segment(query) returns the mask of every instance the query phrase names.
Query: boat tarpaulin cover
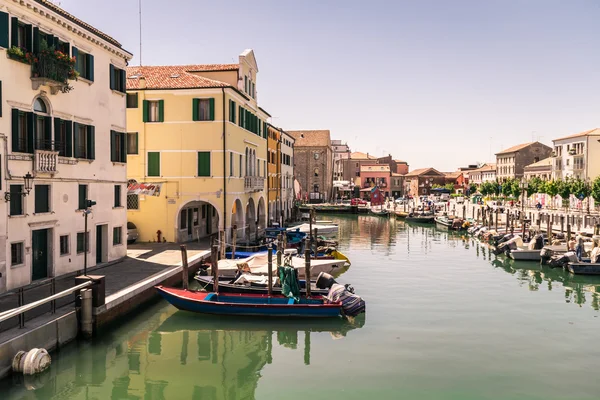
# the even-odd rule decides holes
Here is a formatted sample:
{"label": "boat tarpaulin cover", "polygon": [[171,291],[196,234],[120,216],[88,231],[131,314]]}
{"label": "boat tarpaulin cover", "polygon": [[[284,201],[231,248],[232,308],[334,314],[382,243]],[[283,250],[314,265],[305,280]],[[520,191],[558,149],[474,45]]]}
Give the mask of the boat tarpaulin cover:
{"label": "boat tarpaulin cover", "polygon": [[282,290],[282,294],[289,298],[293,298],[298,304],[300,295],[300,287],[298,279],[298,274],[295,268],[285,265],[278,268],[278,272]]}

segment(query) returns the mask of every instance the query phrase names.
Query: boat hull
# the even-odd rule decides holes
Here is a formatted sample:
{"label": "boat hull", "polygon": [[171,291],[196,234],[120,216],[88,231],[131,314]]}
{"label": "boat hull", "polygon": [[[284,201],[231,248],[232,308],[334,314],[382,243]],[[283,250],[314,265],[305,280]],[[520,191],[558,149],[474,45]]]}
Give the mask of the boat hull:
{"label": "boat hull", "polygon": [[541,258],[540,254],[540,250],[513,250],[508,253],[508,257],[514,260],[519,261],[535,261],[539,262]]}
{"label": "boat hull", "polygon": [[569,263],[567,268],[570,273],[582,275],[600,275],[600,263]]}
{"label": "boat hull", "polygon": [[412,217],[408,216],[404,219],[408,222],[423,223],[430,224],[435,222],[434,218],[433,216],[429,217]]}
{"label": "boat hull", "polygon": [[[224,293],[258,294],[268,294],[268,291],[267,287],[261,286],[252,286],[229,283],[230,279],[219,279],[219,292]],[[212,276],[208,276],[196,275],[194,278],[204,289],[210,292],[214,291],[213,278]],[[314,296],[322,295],[326,296],[330,290],[326,289],[318,289],[313,286],[311,289],[311,295],[316,295]],[[272,294],[281,295],[281,287],[272,287]],[[306,281],[301,281],[301,295],[305,295],[306,291],[304,283]]]}
{"label": "boat hull", "polygon": [[179,289],[156,286],[157,290],[162,297],[178,309],[203,314],[248,316],[259,317],[300,318],[332,318],[341,316],[341,303],[325,303],[321,300],[313,297],[309,298],[303,297],[299,304],[295,304],[292,299],[282,296],[252,295],[230,293],[226,295],[206,292],[197,292]]}

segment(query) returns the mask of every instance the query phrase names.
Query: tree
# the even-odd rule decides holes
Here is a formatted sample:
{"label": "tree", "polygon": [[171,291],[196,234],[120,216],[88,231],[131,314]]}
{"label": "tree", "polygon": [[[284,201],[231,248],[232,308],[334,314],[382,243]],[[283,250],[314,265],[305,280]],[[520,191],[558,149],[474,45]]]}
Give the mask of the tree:
{"label": "tree", "polygon": [[442,186],[438,184],[434,184],[430,187],[432,187],[432,189],[442,188]]}
{"label": "tree", "polygon": [[594,200],[596,204],[600,203],[600,175],[593,180],[591,187],[591,196]]}
{"label": "tree", "polygon": [[562,205],[566,210],[569,206],[569,204],[570,196],[572,192],[571,179],[567,178],[558,182],[558,194],[561,196],[562,200]]}
{"label": "tree", "polygon": [[491,182],[483,182],[480,186],[480,188],[479,189],[482,195],[486,196],[490,195],[494,193],[493,183]]}
{"label": "tree", "polygon": [[541,193],[540,190],[543,187],[544,183],[539,177],[532,177],[528,182],[527,196],[530,197],[534,195],[534,194]]}
{"label": "tree", "polygon": [[454,192],[454,185],[453,183],[449,183],[445,185],[444,184],[444,188],[450,191],[450,192]]}
{"label": "tree", "polygon": [[554,201],[554,197],[558,194],[558,181],[554,180],[550,180],[545,182],[542,188],[543,190],[542,194],[543,193],[547,194],[552,197],[552,201]]}
{"label": "tree", "polygon": [[510,197],[512,194],[512,185],[513,179],[506,179],[502,184],[502,190],[501,188],[502,194],[506,197]]}
{"label": "tree", "polygon": [[477,192],[478,188],[477,189],[477,185],[476,185],[472,183],[473,184],[470,184],[469,188],[469,192],[471,195]]}
{"label": "tree", "polygon": [[523,189],[521,187],[521,182],[515,179],[514,181],[513,179],[511,190],[512,188],[512,196],[518,199],[519,198],[521,197],[523,193]]}
{"label": "tree", "polygon": [[[582,201],[590,196],[592,189],[588,181],[586,181],[580,178],[575,179],[571,180],[571,193],[575,196]],[[589,198],[588,200],[588,214],[589,212]]]}

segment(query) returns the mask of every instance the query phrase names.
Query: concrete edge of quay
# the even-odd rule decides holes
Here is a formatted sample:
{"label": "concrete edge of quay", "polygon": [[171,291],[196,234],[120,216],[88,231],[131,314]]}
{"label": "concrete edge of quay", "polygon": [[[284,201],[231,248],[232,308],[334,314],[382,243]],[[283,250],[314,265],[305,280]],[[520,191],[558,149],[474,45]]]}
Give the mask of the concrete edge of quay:
{"label": "concrete edge of quay", "polygon": [[[20,350],[29,350],[33,348],[43,348],[51,352],[76,339],[79,333],[79,314],[77,308],[65,307],[57,310],[55,314],[45,314],[27,322],[27,329],[14,328],[0,334],[0,380],[11,374],[13,357]],[[176,285],[182,282],[181,261],[166,270],[159,272],[120,291],[106,297],[105,304],[93,309],[94,321],[94,332],[101,328],[108,328],[110,324],[132,312],[159,296],[153,287],[157,285]],[[204,251],[189,258],[189,272],[191,277],[199,268],[202,261],[210,257],[210,251]]]}

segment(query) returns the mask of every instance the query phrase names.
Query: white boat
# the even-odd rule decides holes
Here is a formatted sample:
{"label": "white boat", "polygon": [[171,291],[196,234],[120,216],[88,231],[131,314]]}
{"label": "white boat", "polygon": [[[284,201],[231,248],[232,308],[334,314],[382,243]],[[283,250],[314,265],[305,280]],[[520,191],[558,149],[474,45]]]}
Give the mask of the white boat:
{"label": "white boat", "polygon": [[[313,234],[316,228],[319,235],[334,235],[338,233],[339,226],[335,225],[312,224]],[[311,226],[308,222],[300,225],[294,226],[287,229],[289,231],[294,231],[298,230],[301,232],[309,234]]]}
{"label": "white boat", "polygon": [[[244,272],[248,272],[255,275],[268,275],[268,257],[267,253],[259,253],[248,258],[232,260],[230,259],[223,259],[218,261],[219,276],[229,276],[234,277],[240,269]],[[317,277],[320,272],[324,272],[333,275],[340,271],[347,265],[345,259],[311,259],[311,277]],[[305,275],[305,262],[304,258],[298,257],[291,257],[293,266],[298,272],[299,277],[303,278]],[[276,276],[277,272],[276,259],[273,257],[273,272]],[[212,273],[211,268],[209,268],[210,273]]]}
{"label": "white boat", "polygon": [[530,250],[527,246],[523,246],[509,252],[508,253],[508,257],[514,260],[529,261],[535,261],[539,262],[541,258],[541,249],[535,250]]}

